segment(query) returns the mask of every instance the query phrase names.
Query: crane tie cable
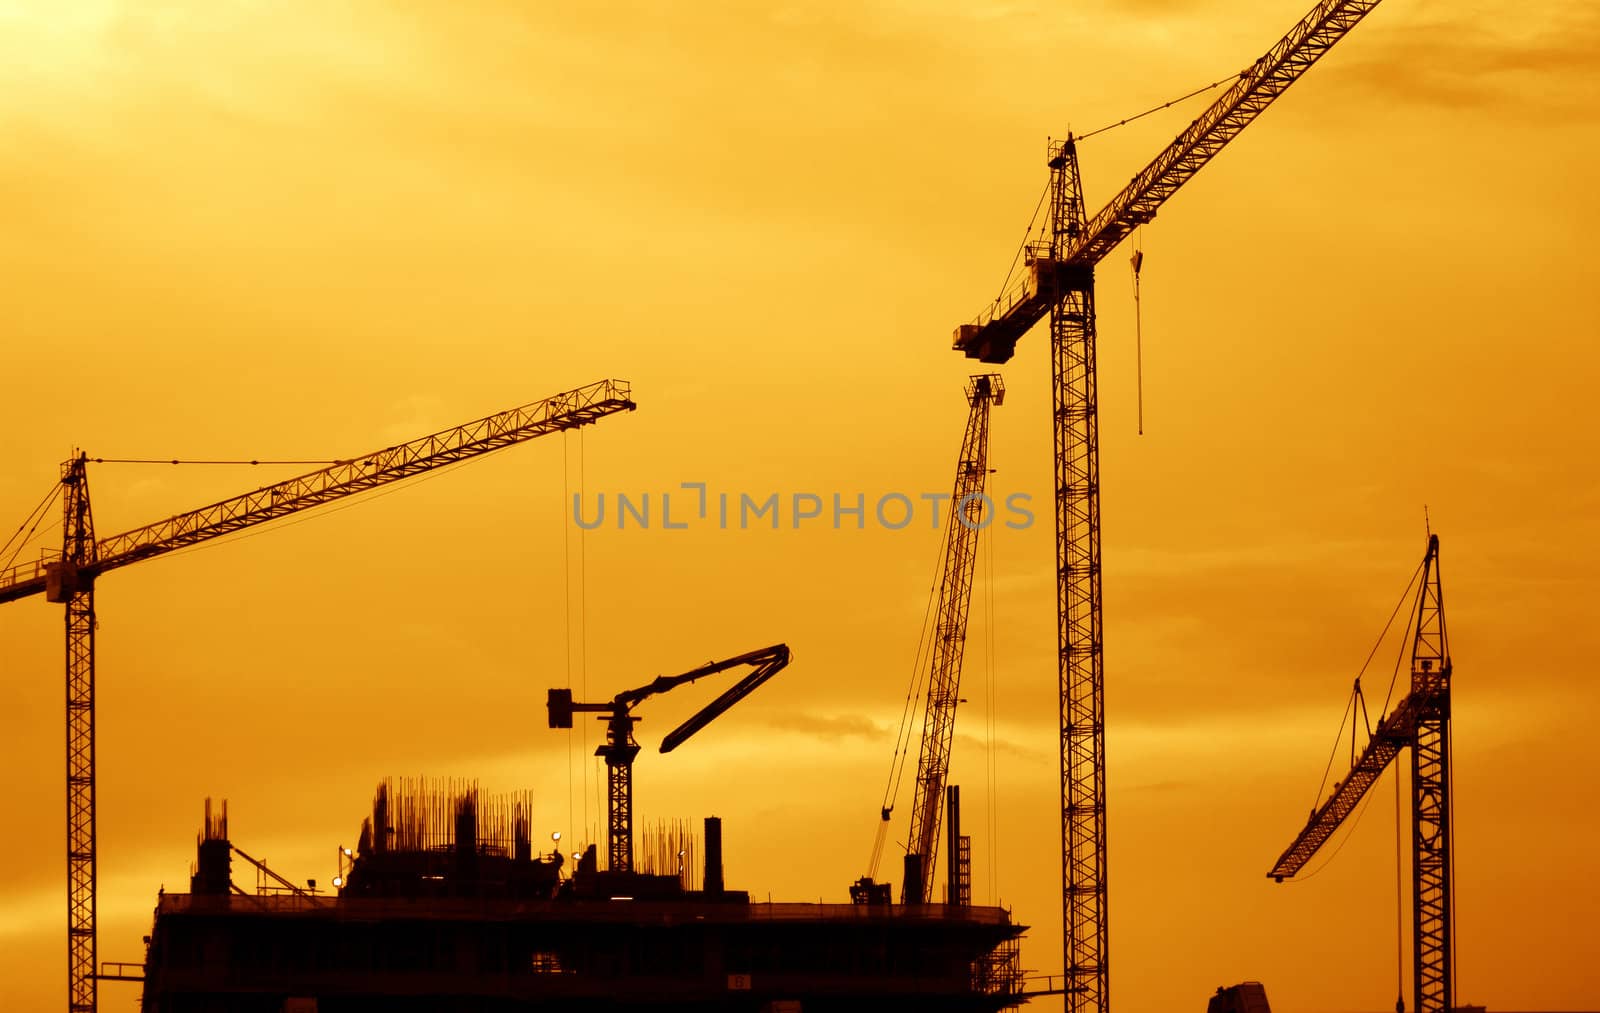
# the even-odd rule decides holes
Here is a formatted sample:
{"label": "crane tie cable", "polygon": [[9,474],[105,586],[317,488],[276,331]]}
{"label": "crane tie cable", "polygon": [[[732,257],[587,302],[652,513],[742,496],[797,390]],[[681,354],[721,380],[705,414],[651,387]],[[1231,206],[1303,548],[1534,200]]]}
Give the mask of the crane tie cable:
{"label": "crane tie cable", "polygon": [[[22,541],[17,543],[15,552],[7,559],[5,566],[9,567],[32,538],[46,512],[60,494],[61,482],[53,483],[44,497],[29,514],[0,549],[0,554],[11,548],[18,538],[22,536]],[[27,528],[27,535],[22,534]]]}
{"label": "crane tie cable", "polygon": [[1006,290],[1010,283],[1016,268],[1027,246],[1028,238],[1032,233],[1034,226],[1050,192],[1048,183],[1041,192],[1039,199],[1014,256],[1008,267],[994,302],[997,308],[1004,298]]}
{"label": "crane tie cable", "polygon": [[1244,75],[1245,70],[1240,73],[1221,79],[1127,118],[1114,122],[1090,132],[1079,135],[1074,139],[1081,141],[1135,121],[1207,92]]}
{"label": "crane tie cable", "polygon": [[[1353,751],[1355,708],[1358,700],[1365,711],[1364,695],[1360,691],[1361,680],[1389,633],[1395,620],[1411,595],[1412,589],[1424,565],[1420,563],[1410,577],[1384,627],[1355,677],[1354,686],[1339,728],[1334,738],[1334,744],[1312,807],[1313,814],[1321,799],[1344,731],[1346,719],[1352,723],[1352,747]],[[1398,658],[1380,714],[1386,716],[1399,668]],[[1402,659],[1405,644],[1402,639]]]}
{"label": "crane tie cable", "polygon": [[[1076,135],[1075,140],[1081,141],[1135,121],[1212,90],[1244,75],[1248,71],[1242,71],[1238,74],[1218,80],[1151,108],[1084,134]],[[1048,184],[1042,193],[1022,240],[1002,282],[994,304],[998,306],[1004,297],[1005,291],[1010,282],[1017,263],[1021,258],[1034,225],[1049,193]]]}
{"label": "crane tie cable", "polygon": [[134,459],[100,458],[88,458],[92,463],[103,464],[223,465],[339,465],[353,463],[353,459],[260,459],[238,460],[206,459]]}

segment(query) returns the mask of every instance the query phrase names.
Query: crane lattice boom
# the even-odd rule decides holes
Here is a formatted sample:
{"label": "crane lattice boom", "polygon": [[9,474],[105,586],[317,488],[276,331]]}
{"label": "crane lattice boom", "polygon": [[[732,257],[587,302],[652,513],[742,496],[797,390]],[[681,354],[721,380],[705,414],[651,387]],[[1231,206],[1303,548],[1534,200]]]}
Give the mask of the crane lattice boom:
{"label": "crane lattice boom", "polygon": [[1323,0],[1250,67],[1111,200],[1062,244],[1054,263],[1042,262],[973,321],[956,329],[954,348],[986,363],[1003,363],[1011,359],[1017,340],[1050,312],[1051,270],[1092,269],[1138,226],[1150,222],[1164,203],[1313,64],[1347,34],[1381,0]]}
{"label": "crane lattice boom", "polygon": [[966,390],[970,411],[957,466],[942,573],[935,610],[935,626],[931,648],[923,729],[908,841],[908,855],[915,859],[908,865],[904,899],[931,900],[945,787],[948,776],[979,532],[987,523],[982,519],[986,474],[990,408],[1004,403],[1004,386],[999,374],[973,376]]}
{"label": "crane lattice boom", "polygon": [[[605,380],[365,455],[103,539],[97,543],[89,569],[74,576],[81,581],[134,562],[173,551],[552,432],[580,427],[612,413],[634,409],[628,384],[615,380]],[[0,571],[0,604],[46,591],[49,570],[59,560],[47,559]]]}
{"label": "crane lattice boom", "polygon": [[1400,702],[1373,732],[1367,744],[1345,779],[1336,784],[1328,799],[1311,814],[1305,828],[1275,864],[1269,875],[1278,882],[1297,874],[1355,811],[1369,790],[1385,772],[1396,757],[1415,737],[1417,720],[1409,696]]}

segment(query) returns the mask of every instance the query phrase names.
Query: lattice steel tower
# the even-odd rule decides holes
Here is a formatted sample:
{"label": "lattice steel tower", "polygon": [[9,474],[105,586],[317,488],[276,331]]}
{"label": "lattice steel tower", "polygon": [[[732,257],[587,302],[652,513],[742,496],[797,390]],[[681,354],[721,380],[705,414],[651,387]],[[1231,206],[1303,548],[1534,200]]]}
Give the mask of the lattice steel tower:
{"label": "lattice steel tower", "polygon": [[985,486],[988,473],[988,442],[991,408],[1004,403],[1005,387],[999,374],[973,375],[966,389],[969,413],[957,466],[947,538],[938,593],[923,728],[908,839],[907,879],[903,899],[930,901],[933,897],[942,809],[946,794],[979,535],[994,519],[984,516]]}

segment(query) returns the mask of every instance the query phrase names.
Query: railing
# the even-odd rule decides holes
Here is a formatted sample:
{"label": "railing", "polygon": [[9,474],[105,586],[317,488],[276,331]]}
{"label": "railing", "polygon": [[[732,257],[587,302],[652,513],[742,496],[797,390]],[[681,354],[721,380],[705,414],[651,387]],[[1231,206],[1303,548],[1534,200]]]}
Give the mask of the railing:
{"label": "railing", "polygon": [[1030,997],[1049,995],[1065,994],[1069,991],[1067,975],[1057,974],[1025,974],[1019,976],[1017,994],[1021,996]]}
{"label": "railing", "polygon": [[462,918],[562,918],[575,916],[587,920],[702,920],[707,922],[896,921],[960,923],[999,926],[1011,926],[1010,913],[1004,908],[935,904],[911,905],[879,905],[783,903],[715,903],[688,898],[674,901],[593,900],[575,901],[502,901],[465,898],[371,898],[320,896],[205,895],[166,893],[159,898],[158,914],[239,912],[244,913],[294,914],[336,910],[366,916]]}
{"label": "railing", "polygon": [[982,328],[1006,317],[1017,307],[1035,297],[1037,293],[1032,283],[1029,267],[1036,256],[1048,257],[1048,248],[1040,255],[1031,249],[1029,258],[1016,282],[1005,289],[999,297],[982,311],[971,322]]}
{"label": "railing", "polygon": [[47,566],[58,561],[60,557],[59,551],[47,550],[36,560],[14,566],[8,569],[0,570],[0,591],[23,584],[44,581]]}
{"label": "railing", "polygon": [[749,920],[825,920],[858,921],[886,917],[893,919],[915,921],[958,921],[990,925],[1010,925],[1009,912],[1003,908],[977,907],[944,904],[886,905],[777,903],[750,903],[747,908]]}

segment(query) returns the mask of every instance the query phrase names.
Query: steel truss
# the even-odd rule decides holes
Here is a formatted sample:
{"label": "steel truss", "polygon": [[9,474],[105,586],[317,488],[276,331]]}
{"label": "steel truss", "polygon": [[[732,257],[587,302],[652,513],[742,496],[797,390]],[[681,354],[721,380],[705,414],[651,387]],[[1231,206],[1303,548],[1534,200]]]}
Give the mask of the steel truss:
{"label": "steel truss", "polygon": [[[939,586],[921,745],[908,840],[908,852],[920,856],[920,892],[914,894],[926,901],[933,897],[942,809],[948,776],[979,533],[994,519],[984,517],[984,490],[988,472],[987,451],[991,406],[1003,403],[1005,389],[999,374],[974,375],[965,391],[970,409],[957,467],[941,581]],[[907,883],[903,900],[912,895],[912,884]]]}
{"label": "steel truss", "polygon": [[1051,287],[1050,320],[1053,365],[1058,663],[1061,707],[1060,726],[1065,986],[1067,1010],[1104,1012],[1109,1006],[1106,798],[1105,781],[1101,556],[1096,375],[1096,334],[1092,269],[1062,270],[1062,252],[1079,237],[1084,226],[1083,190],[1074,143],[1053,143],[1049,151],[1051,227],[1048,251],[1035,248],[1034,257],[1047,252]]}

